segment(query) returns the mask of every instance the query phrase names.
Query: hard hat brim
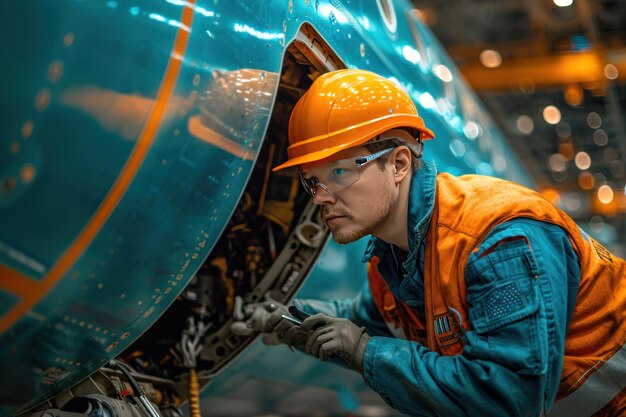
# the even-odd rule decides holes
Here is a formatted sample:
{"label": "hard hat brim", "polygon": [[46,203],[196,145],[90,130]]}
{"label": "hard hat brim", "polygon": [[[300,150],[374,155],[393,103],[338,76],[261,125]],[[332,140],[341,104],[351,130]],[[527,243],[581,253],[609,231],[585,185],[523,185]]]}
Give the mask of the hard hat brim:
{"label": "hard hat brim", "polygon": [[412,128],[422,132],[421,139],[426,140],[434,138],[434,133],[424,125],[422,118],[416,115],[408,114],[391,114],[380,118],[326,134],[313,137],[309,139],[295,143],[288,148],[289,159],[271,170],[275,172],[289,167],[322,160],[327,158],[340,151],[361,145],[376,136],[388,130],[396,128]]}

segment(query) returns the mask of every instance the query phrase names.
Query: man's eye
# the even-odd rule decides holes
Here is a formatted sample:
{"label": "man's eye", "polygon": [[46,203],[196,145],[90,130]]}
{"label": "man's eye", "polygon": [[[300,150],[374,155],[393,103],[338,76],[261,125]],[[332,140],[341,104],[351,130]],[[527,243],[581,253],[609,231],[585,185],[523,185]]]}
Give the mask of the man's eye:
{"label": "man's eye", "polygon": [[336,168],[331,171],[332,176],[336,178],[342,176],[347,171],[343,168]]}

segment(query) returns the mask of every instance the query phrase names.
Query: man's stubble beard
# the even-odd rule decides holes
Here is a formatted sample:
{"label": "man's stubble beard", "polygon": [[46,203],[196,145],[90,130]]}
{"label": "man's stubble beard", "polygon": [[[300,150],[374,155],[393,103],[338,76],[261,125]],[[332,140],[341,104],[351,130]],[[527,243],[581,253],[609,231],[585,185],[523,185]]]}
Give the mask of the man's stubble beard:
{"label": "man's stubble beard", "polygon": [[369,234],[369,232],[362,230],[357,230],[355,231],[340,232],[342,231],[335,232],[331,232],[334,241],[339,244],[346,244],[354,242],[365,236]]}
{"label": "man's stubble beard", "polygon": [[380,193],[381,200],[375,211],[372,212],[368,222],[361,225],[355,230],[347,230],[343,231],[339,230],[335,232],[331,231],[332,237],[335,242],[339,244],[346,244],[354,242],[366,236],[371,234],[376,230],[377,226],[383,222],[390,212],[390,208],[392,199],[392,193],[387,186],[383,186]]}

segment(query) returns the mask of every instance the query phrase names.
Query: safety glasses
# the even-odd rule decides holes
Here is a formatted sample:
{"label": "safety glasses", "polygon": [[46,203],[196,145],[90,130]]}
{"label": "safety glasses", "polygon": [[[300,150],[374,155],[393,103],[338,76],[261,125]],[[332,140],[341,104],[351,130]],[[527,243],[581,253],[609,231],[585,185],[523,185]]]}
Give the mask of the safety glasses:
{"label": "safety glasses", "polygon": [[362,157],[343,159],[330,162],[320,167],[316,167],[315,170],[318,175],[306,178],[302,172],[299,172],[301,182],[306,192],[311,196],[315,196],[317,187],[319,187],[328,192],[335,193],[355,183],[360,177],[361,168],[371,162],[393,151],[396,148],[392,147]]}

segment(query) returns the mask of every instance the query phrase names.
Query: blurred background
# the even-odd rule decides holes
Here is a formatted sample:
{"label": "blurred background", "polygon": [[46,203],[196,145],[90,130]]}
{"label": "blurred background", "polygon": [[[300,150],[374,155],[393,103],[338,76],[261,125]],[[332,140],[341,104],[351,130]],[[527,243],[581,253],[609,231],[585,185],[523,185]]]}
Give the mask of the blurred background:
{"label": "blurred background", "polygon": [[625,125],[626,91],[626,0],[413,0],[423,20],[433,31],[493,116],[523,163],[529,170],[543,194],[574,218],[583,229],[602,242],[618,256],[626,257],[626,130]]}

